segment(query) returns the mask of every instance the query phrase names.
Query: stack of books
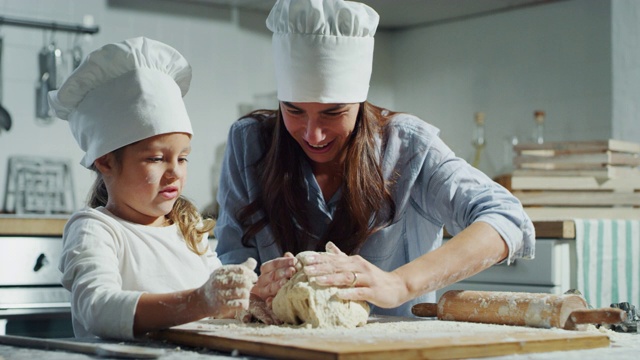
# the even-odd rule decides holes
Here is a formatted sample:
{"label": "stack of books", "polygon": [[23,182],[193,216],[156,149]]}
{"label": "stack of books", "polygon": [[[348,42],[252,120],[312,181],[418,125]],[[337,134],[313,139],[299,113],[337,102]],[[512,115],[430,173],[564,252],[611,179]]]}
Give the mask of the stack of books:
{"label": "stack of books", "polygon": [[543,220],[563,218],[640,218],[640,143],[609,139],[601,141],[550,142],[541,144],[520,144],[515,146],[514,170],[506,185],[522,203],[525,209],[534,220]]}

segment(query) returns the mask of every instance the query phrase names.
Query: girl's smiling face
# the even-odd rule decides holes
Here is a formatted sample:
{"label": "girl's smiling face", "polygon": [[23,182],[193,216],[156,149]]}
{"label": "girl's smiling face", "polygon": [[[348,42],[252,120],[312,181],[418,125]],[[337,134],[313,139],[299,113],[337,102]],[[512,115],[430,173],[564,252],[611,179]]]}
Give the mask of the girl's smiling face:
{"label": "girl's smiling face", "polygon": [[281,111],[285,126],[290,135],[295,139],[307,156],[313,163],[322,164],[339,161],[339,156],[346,144],[355,127],[359,108],[359,103],[347,104],[335,104],[288,102],[280,102]]}
{"label": "girl's smiling face", "polygon": [[169,213],[177,199],[181,195],[187,176],[187,157],[191,150],[189,134],[180,133],[169,133],[148,138],[126,146],[118,150],[119,154],[110,153],[96,160],[96,166],[103,176],[108,193],[108,201],[106,207],[113,214],[125,220],[143,225],[161,226],[165,225],[165,215]]}

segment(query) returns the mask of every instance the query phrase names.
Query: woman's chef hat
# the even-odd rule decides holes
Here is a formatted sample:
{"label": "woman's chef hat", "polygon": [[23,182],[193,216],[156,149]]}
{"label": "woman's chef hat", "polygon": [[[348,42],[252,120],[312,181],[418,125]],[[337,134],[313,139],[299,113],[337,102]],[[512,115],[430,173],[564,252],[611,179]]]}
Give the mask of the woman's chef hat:
{"label": "woman's chef hat", "polygon": [[294,102],[346,103],[366,101],[372,68],[374,41],[374,36],[379,20],[378,14],[370,7],[361,3],[339,0],[278,0],[272,9],[266,21],[268,27],[273,33],[272,41],[276,71],[277,95],[279,100]]}
{"label": "woman's chef hat", "polygon": [[49,92],[49,102],[57,117],[68,121],[74,137],[85,154],[80,163],[89,169],[96,159],[108,153],[124,146],[156,135],[177,132],[192,134],[192,127],[182,98],[188,91],[191,79],[191,67],[183,56],[170,46],[141,36],[118,43],[109,44],[89,54],[81,64],[65,81],[59,89]]}

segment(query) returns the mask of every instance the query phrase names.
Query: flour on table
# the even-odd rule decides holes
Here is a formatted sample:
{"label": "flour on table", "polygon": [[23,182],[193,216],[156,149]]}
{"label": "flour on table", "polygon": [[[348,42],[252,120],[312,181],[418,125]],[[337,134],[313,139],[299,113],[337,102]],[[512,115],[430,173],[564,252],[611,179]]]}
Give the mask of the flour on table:
{"label": "flour on table", "polygon": [[[432,318],[404,318],[375,315],[370,317],[366,325],[350,329],[342,327],[322,328],[314,328],[309,325],[267,325],[260,323],[245,323],[232,319],[207,319],[178,326],[174,329],[204,337],[219,338],[227,345],[229,339],[270,346],[276,345],[285,348],[291,347],[300,348],[301,344],[329,350],[355,346],[360,352],[364,349],[377,349],[396,346],[391,344],[398,343],[404,349],[418,349],[433,344],[451,349],[451,357],[462,354],[459,349],[469,346],[477,346],[479,338],[493,344],[499,342],[514,349],[514,354],[490,358],[497,360],[574,360],[597,359],[638,360],[640,345],[637,334],[617,333],[590,325],[585,331],[577,331],[554,328],[550,329],[480,323],[445,321]],[[572,338],[583,334],[589,336],[606,334],[611,340],[611,346],[591,349],[556,351],[539,342],[541,338],[547,341],[560,338]],[[530,341],[539,353],[521,353],[522,346],[528,346]],[[428,357],[431,347],[422,351],[411,353],[416,357]],[[386,357],[393,358],[393,354]]]}
{"label": "flour on table", "polygon": [[[513,340],[514,333],[543,334],[564,334],[577,332],[557,328],[547,329],[491,324],[437,320],[433,318],[390,317],[378,315],[370,316],[365,325],[354,328],[335,327],[327,328],[315,328],[310,325],[267,325],[259,323],[243,323],[233,319],[208,319],[175,327],[214,334],[219,333],[229,336],[242,336],[273,337],[285,339],[294,339],[302,337],[310,337],[320,341],[330,339],[335,342],[342,341],[349,343],[359,342],[370,343],[381,341],[427,340],[447,337],[460,338],[466,336],[474,336],[478,334],[492,334],[495,338],[507,341]],[[602,333],[593,327],[591,331]]]}
{"label": "flour on table", "polygon": [[[294,325],[305,324],[317,328],[325,328],[338,327],[353,328],[367,324],[370,310],[368,304],[362,301],[351,301],[339,299],[336,294],[340,288],[334,287],[322,287],[311,283],[300,268],[297,273],[282,287],[274,299],[272,305],[275,315],[285,323]],[[301,265],[304,256],[312,252],[299,253],[297,257]]]}

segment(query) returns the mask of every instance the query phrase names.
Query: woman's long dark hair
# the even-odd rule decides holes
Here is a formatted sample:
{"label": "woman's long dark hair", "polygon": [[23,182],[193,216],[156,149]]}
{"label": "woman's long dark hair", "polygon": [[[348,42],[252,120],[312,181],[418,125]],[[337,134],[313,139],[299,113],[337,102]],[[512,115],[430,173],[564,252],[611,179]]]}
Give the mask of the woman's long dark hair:
{"label": "woman's long dark hair", "polygon": [[[395,216],[395,206],[389,190],[390,183],[384,180],[381,164],[381,153],[385,144],[378,146],[375,139],[381,139],[382,129],[394,113],[365,102],[360,104],[358,116],[354,130],[346,145],[346,153],[343,172],[342,196],[334,214],[332,222],[315,249],[310,249],[311,220],[307,213],[306,200],[307,194],[302,167],[303,161],[307,161],[306,156],[297,143],[286,130],[279,110],[259,110],[245,116],[257,119],[262,127],[262,141],[267,149],[265,154],[255,165],[260,178],[261,194],[256,200],[239,211],[238,218],[245,227],[242,242],[247,246],[248,240],[269,224],[275,242],[280,246],[283,252],[289,251],[295,254],[307,250],[323,251],[326,243],[332,240],[344,253],[355,254],[370,235],[390,224]],[[257,212],[264,216],[253,222],[250,220]]]}

